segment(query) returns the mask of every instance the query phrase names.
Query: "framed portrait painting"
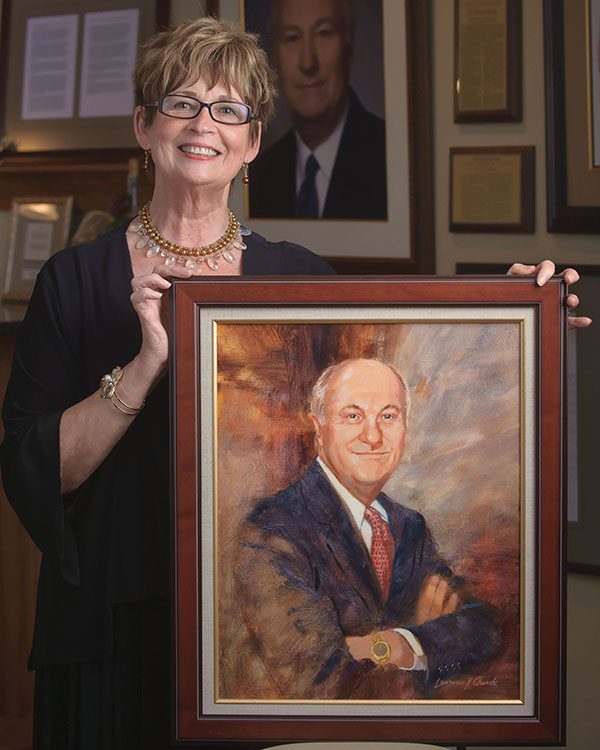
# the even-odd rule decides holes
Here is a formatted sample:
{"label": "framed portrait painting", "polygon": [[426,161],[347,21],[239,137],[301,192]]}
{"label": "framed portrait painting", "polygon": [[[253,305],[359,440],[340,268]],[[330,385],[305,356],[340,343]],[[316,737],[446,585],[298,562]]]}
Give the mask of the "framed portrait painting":
{"label": "framed portrait painting", "polygon": [[540,289],[528,278],[287,278],[257,279],[174,281],[171,293],[171,363],[174,680],[175,740],[246,739],[265,741],[374,739],[460,743],[556,742],[563,738],[563,495],[562,478],[565,321],[564,285],[558,277]]}

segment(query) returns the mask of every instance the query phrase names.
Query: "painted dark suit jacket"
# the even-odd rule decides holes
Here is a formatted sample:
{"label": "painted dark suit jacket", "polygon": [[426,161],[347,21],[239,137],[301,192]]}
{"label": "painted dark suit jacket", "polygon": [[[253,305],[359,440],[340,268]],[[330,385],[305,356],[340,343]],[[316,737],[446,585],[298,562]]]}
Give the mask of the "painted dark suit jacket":
{"label": "painted dark suit jacket", "polygon": [[[385,143],[385,124],[382,119],[368,112],[362,105],[355,94],[351,90],[348,114],[334,165],[322,218],[387,220],[386,148]],[[296,139],[294,131],[290,131],[260,156],[250,166],[250,218],[294,218],[296,183]]]}
{"label": "painted dark suit jacket", "polygon": [[[315,461],[303,478],[273,497],[260,501],[246,520],[240,537],[236,570],[238,599],[249,635],[245,642],[243,696],[247,697],[403,699],[430,693],[437,679],[444,679],[482,663],[495,650],[496,632],[493,607],[480,602],[467,602],[460,611],[418,626],[410,625],[423,580],[434,572],[444,572],[444,565],[422,515],[396,503],[382,493],[378,498],[387,511],[396,546],[392,580],[388,600],[384,601],[368,551],[347,511]],[[405,672],[391,665],[377,666],[369,660],[354,661],[345,647],[343,638],[393,627],[408,627],[421,642],[428,661],[428,671]]]}

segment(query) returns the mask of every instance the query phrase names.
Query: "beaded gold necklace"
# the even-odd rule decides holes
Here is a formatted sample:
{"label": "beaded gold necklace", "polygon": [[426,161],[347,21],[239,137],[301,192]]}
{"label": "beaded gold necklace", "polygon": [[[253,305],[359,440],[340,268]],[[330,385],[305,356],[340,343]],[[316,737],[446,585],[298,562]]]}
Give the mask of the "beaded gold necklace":
{"label": "beaded gold necklace", "polygon": [[132,233],[137,233],[141,235],[136,244],[136,248],[142,249],[147,246],[146,257],[151,258],[160,255],[166,264],[182,263],[196,274],[202,273],[204,262],[212,270],[218,270],[218,260],[222,258],[231,264],[235,261],[234,249],[245,250],[247,246],[241,238],[250,234],[250,230],[240,225],[233,212],[229,209],[229,222],[226,232],[215,242],[205,246],[189,248],[170,242],[161,235],[152,222],[149,209],[151,203],[147,203],[129,226],[128,231]]}

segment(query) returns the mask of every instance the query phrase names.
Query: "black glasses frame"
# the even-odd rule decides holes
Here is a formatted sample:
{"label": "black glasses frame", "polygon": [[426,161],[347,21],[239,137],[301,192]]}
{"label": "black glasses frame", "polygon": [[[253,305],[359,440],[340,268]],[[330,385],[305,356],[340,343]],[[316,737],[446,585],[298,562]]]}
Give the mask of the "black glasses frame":
{"label": "black glasses frame", "polygon": [[[237,125],[243,125],[258,117],[253,112],[251,106],[239,101],[231,100],[220,100],[210,103],[201,101],[193,97],[186,95],[178,95],[182,98],[188,99],[196,102],[201,106],[196,114],[183,116],[170,114],[163,110],[163,103],[166,98],[172,96],[179,96],[172,94],[167,94],[160,97],[158,101],[143,105],[148,107],[152,106],[158,107],[160,113],[165,116],[177,119],[193,119],[199,115],[205,107],[208,109],[210,117],[216,122],[220,124]],[[212,109],[213,105],[229,104],[241,105],[248,109],[248,113],[246,119],[239,122],[225,122],[216,118],[213,114]]]}

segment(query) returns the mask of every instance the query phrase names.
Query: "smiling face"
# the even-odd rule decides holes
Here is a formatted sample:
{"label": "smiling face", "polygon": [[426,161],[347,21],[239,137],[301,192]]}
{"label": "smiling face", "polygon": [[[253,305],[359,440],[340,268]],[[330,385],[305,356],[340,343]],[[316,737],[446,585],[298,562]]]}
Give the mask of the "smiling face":
{"label": "smiling face", "polygon": [[275,24],[275,53],[281,91],[295,120],[323,121],[333,129],[341,117],[347,98],[352,52],[348,39],[347,23],[340,0],[280,0],[276,9]]}
{"label": "smiling face", "polygon": [[396,374],[389,368],[381,363],[371,360],[355,360],[340,368],[328,385],[324,401],[324,420],[319,421],[317,415],[311,415],[315,428],[319,456],[354,497],[368,504],[377,496],[401,459],[406,431],[406,400],[402,385]]}
{"label": "smiling face", "polygon": [[[151,150],[156,179],[171,185],[175,189],[188,186],[206,186],[218,190],[228,190],[231,181],[239,171],[243,162],[251,162],[258,152],[260,137],[252,141],[249,124],[239,125],[217,123],[211,117],[206,106],[194,119],[179,119],[158,113],[150,125],[143,120],[143,108],[138,107],[134,118],[136,136],[142,148]],[[169,93],[190,96],[203,102],[230,101],[243,101],[236,90],[226,87],[222,80],[210,89],[201,75],[198,80],[186,83]]]}

